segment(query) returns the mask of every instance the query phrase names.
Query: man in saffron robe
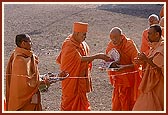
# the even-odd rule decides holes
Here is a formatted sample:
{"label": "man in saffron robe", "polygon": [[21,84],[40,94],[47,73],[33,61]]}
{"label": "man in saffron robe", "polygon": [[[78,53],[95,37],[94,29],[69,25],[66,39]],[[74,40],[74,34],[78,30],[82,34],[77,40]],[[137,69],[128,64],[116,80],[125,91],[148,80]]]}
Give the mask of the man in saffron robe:
{"label": "man in saffron robe", "polygon": [[139,87],[140,93],[140,94],[134,106],[133,110],[136,111],[163,111],[164,109],[164,42],[161,36],[161,27],[158,25],[152,25],[149,30],[148,33],[148,40],[151,48],[149,52],[149,54],[147,57],[144,53],[140,53],[138,56],[137,60],[135,61],[136,63],[143,62],[144,69],[144,73]]}
{"label": "man in saffron robe", "polygon": [[141,79],[138,70],[138,66],[134,65],[134,63],[133,62],[135,57],[137,57],[138,52],[137,48],[135,44],[132,40],[128,38],[123,34],[121,29],[117,27],[114,27],[110,32],[110,38],[111,40],[108,45],[106,49],[106,54],[107,54],[114,48],[118,51],[120,55],[120,59],[117,63],[120,68],[120,65],[129,65],[126,67],[122,67],[117,71],[108,71],[108,74],[110,78],[111,84],[113,85],[112,100],[112,110],[115,111],[128,111],[132,110],[133,106],[138,95],[138,87]]}
{"label": "man in saffron robe", "polygon": [[62,81],[62,93],[61,110],[64,111],[89,111],[90,109],[90,105],[86,94],[92,90],[90,74],[91,66],[91,62],[95,59],[103,59],[109,62],[110,58],[104,54],[96,54],[92,56],[89,56],[89,47],[85,41],[88,25],[87,23],[79,22],[75,22],[73,28],[73,33],[67,37],[63,43],[61,51],[59,55],[56,60],[59,65],[60,63],[60,69],[69,73],[69,77],[66,79]]}
{"label": "man in saffron robe", "polygon": [[16,44],[17,46],[11,56],[8,63],[6,71],[6,110],[9,111],[38,111],[42,110],[41,104],[40,93],[38,89],[39,85],[40,85],[39,78],[39,74],[37,65],[38,63],[38,59],[33,53],[31,50],[31,39],[29,35],[25,34],[20,34],[16,36]]}
{"label": "man in saffron robe", "polygon": [[[148,29],[150,28],[148,28],[144,30],[142,34],[141,45],[141,50],[139,51],[146,53],[144,54],[148,55],[150,47],[149,48],[148,41]],[[153,14],[149,16],[148,19],[149,26],[153,25],[154,24],[159,24],[159,17],[155,14]]]}

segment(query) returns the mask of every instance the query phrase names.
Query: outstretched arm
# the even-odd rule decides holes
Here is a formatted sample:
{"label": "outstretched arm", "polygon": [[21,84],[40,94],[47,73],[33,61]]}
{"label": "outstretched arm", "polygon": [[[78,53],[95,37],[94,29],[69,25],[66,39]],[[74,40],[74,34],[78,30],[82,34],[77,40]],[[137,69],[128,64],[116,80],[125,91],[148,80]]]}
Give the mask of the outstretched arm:
{"label": "outstretched arm", "polygon": [[106,61],[110,61],[110,57],[103,53],[99,53],[91,56],[81,56],[81,61],[84,62],[90,62],[94,60],[95,59],[101,59]]}

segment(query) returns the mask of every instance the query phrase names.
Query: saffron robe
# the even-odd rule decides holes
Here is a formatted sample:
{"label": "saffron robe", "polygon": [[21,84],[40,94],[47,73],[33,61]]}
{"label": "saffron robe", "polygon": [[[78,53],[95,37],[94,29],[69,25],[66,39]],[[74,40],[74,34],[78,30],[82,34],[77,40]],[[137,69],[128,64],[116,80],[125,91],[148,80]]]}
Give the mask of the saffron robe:
{"label": "saffron robe", "polygon": [[141,48],[140,51],[144,53],[146,54],[144,55],[148,55],[150,47],[148,43],[148,29],[145,29],[142,34],[141,44]]}
{"label": "saffron robe", "polygon": [[[127,68],[123,70],[117,71],[108,71],[108,75],[110,76],[111,85],[112,84],[114,88],[113,90],[112,97],[112,110],[115,111],[122,111],[120,110],[127,111],[132,110],[133,106],[138,95],[138,88],[141,78],[140,79],[140,74],[138,70],[138,66],[135,66],[131,68]],[[122,35],[122,43],[118,46],[113,45],[113,44],[111,41],[108,45],[106,49],[106,54],[113,48],[114,48],[120,53],[120,57],[119,64],[123,65],[132,64],[133,64],[134,58],[137,57],[138,53],[138,51],[134,43],[131,39],[127,38],[125,37],[127,36]],[[128,74],[124,74],[122,73],[127,73],[128,71]],[[135,72],[136,71],[138,72]],[[135,73],[132,73],[133,72]]]}
{"label": "saffron robe", "polygon": [[56,60],[59,65],[60,63],[60,67],[61,71],[65,71],[69,73],[69,77],[66,79],[62,81],[62,91],[61,110],[64,111],[85,111],[90,110],[90,105],[86,94],[92,90],[90,74],[91,67],[91,63],[87,62],[82,62],[81,60],[81,56],[88,56],[89,54],[89,47],[86,42],[82,42],[81,44],[76,41],[75,40],[72,36],[73,35],[69,35],[62,45],[62,49],[59,55]]}
{"label": "saffron robe", "polygon": [[141,92],[134,106],[133,110],[136,111],[163,111],[164,109],[164,41],[160,41],[160,42],[154,44],[152,48],[149,53],[148,58],[153,58],[153,63],[158,66],[157,67],[153,67],[149,64],[147,62],[145,69],[143,77],[139,87],[140,92]]}
{"label": "saffron robe", "polygon": [[40,83],[39,80],[39,74],[37,64],[38,64],[38,60],[36,56],[30,51],[22,48],[16,47],[9,60],[6,71],[6,110],[9,111],[33,111],[38,110],[36,111],[42,110],[41,104],[40,93],[38,89]]}

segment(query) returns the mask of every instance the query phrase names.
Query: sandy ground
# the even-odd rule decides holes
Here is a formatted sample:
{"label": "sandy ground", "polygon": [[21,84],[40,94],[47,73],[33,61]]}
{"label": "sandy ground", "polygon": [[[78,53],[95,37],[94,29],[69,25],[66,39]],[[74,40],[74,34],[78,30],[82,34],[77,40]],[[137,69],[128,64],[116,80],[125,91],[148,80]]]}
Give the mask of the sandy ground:
{"label": "sandy ground", "polygon": [[[4,71],[5,73],[6,64],[12,51],[15,47],[14,39],[17,34],[23,33],[27,33],[31,35],[33,43],[33,50],[35,54],[39,56],[40,61],[39,66],[40,73],[44,74],[48,72],[58,72],[60,67],[56,64],[55,59],[59,52],[61,48],[62,43],[67,36],[72,32],[72,26],[74,21],[80,21],[89,23],[89,30],[86,41],[89,45],[91,50],[91,55],[100,52],[105,52],[106,47],[109,40],[109,32],[112,27],[117,26],[121,28],[126,36],[133,39],[139,49],[141,42],[141,35],[143,30],[148,27],[147,21],[147,17],[152,13],[159,14],[160,9],[163,5],[148,5],[140,5],[134,4],[130,5],[102,4],[40,4],[14,4],[16,5],[10,4],[12,5],[5,5],[4,8]],[[109,82],[108,75],[107,77],[106,71],[100,71],[98,68],[101,60],[94,60],[93,63],[92,76],[93,90],[88,96],[93,111],[111,111],[111,97],[112,87]],[[46,111],[60,111],[61,89],[60,81],[56,83],[51,85],[48,91],[41,93],[43,110]]]}

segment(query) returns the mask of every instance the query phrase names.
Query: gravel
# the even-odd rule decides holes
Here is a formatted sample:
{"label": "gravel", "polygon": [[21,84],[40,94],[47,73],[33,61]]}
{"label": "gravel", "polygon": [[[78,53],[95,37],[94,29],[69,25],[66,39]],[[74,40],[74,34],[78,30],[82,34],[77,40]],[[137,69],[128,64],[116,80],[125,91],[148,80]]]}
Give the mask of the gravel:
{"label": "gravel", "polygon": [[[105,52],[106,47],[109,40],[109,32],[111,28],[115,26],[119,26],[123,31],[126,36],[133,39],[139,49],[141,42],[141,35],[143,30],[148,27],[147,21],[147,17],[152,13],[158,14],[162,5],[154,4],[146,5],[140,4],[142,5],[132,4],[130,5],[120,4],[70,4],[5,4],[4,7],[4,68],[5,68],[10,55],[15,46],[14,40],[16,35],[22,33],[28,33],[32,36],[33,46],[34,53],[38,55],[40,60],[39,67],[40,74],[44,74],[48,72],[59,72],[59,67],[54,60],[59,53],[61,48],[62,43],[67,36],[72,32],[72,28],[73,22],[77,21],[81,21],[89,23],[89,30],[86,41],[89,45],[91,50],[91,55],[100,52]],[[94,60],[93,63],[92,75],[93,91],[87,95],[90,102],[92,111],[111,111],[111,97],[112,87],[110,84],[106,71],[100,71],[98,68],[101,60]],[[51,85],[48,91],[41,93],[43,110],[46,111],[60,111],[61,91],[61,81]]]}

